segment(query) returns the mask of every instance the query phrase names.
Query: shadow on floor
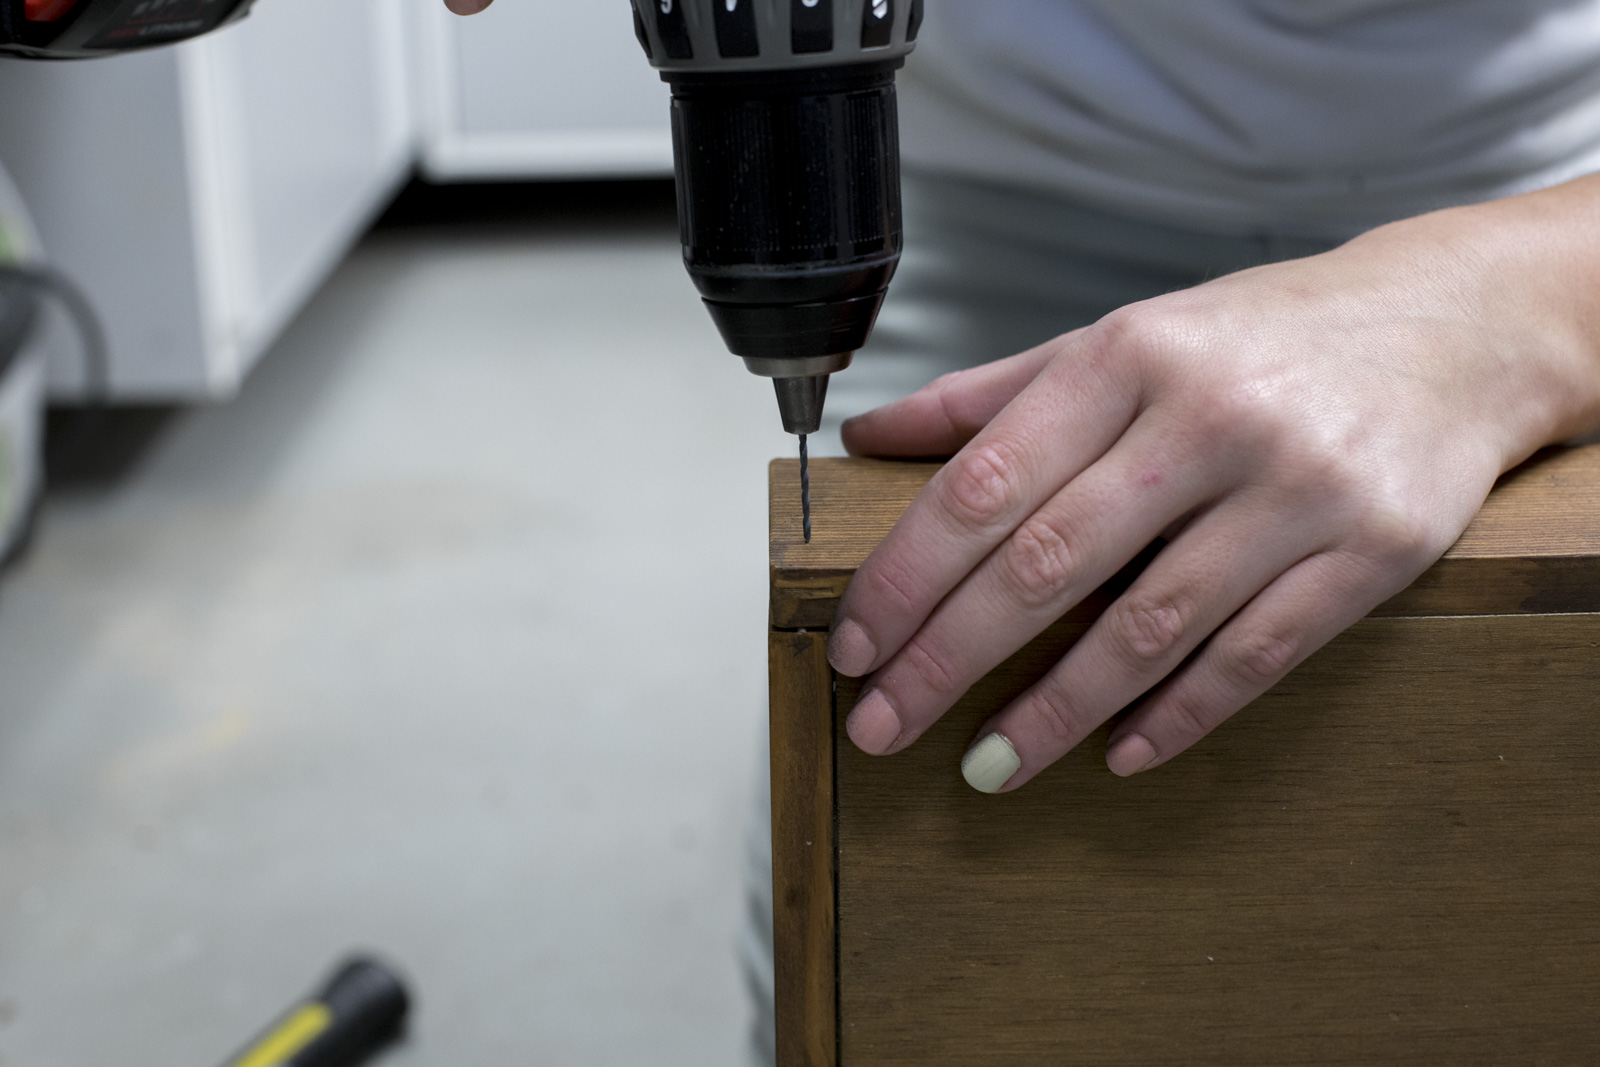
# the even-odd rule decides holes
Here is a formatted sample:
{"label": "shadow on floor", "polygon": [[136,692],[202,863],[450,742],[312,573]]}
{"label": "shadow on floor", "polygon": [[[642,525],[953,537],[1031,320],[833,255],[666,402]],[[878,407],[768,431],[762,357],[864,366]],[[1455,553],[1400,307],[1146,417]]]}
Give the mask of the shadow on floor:
{"label": "shadow on floor", "polygon": [[604,232],[612,230],[677,229],[674,183],[669,179],[568,182],[516,182],[435,184],[413,177],[373,225],[374,234],[439,226],[484,226]]}
{"label": "shadow on floor", "polygon": [[121,405],[103,408],[51,407],[46,420],[45,459],[47,485],[51,488],[107,488],[125,480],[185,411],[179,405]]}

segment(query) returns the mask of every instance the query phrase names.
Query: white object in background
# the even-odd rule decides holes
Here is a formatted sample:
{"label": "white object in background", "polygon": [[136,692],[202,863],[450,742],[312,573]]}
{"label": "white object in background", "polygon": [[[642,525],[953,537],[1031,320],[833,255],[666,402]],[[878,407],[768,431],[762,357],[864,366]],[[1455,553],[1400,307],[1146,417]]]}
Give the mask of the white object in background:
{"label": "white object in background", "polygon": [[0,564],[8,561],[17,545],[25,539],[43,483],[43,427],[45,372],[45,359],[42,346],[33,345],[12,360],[0,375]]}
{"label": "white object in background", "polygon": [[418,95],[422,124],[422,170],[428,178],[441,181],[498,179],[668,176],[673,172],[668,90],[648,62],[634,35],[631,6],[624,0],[508,0],[467,18],[450,15],[439,0],[411,0],[418,30]]}
{"label": "white object in background", "polygon": [[[11,347],[11,339],[0,335],[0,400],[0,562],[6,561],[27,531],[43,481],[43,426],[45,363],[42,333],[36,326],[18,350]],[[39,240],[23,202],[5,171],[0,168],[0,266],[24,266],[39,260]]]}
{"label": "white object in background", "polygon": [[[0,62],[0,156],[26,197],[54,263],[82,285],[102,317],[110,343],[112,399],[167,401],[226,397],[389,197],[412,163],[413,146],[404,0],[270,0],[238,25],[169,49],[72,63]],[[66,352],[52,362],[52,387],[69,396],[81,389],[80,364]]]}

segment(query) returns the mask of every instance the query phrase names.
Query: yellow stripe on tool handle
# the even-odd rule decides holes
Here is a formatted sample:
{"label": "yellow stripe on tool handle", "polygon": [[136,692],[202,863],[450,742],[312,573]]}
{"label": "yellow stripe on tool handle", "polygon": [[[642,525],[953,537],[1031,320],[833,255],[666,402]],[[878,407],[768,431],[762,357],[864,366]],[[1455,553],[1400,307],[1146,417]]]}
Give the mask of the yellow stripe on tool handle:
{"label": "yellow stripe on tool handle", "polygon": [[293,1007],[227,1062],[227,1067],[356,1067],[403,1033],[410,997],[401,978],[380,962],[362,954],[346,958],[318,990],[295,1001]]}
{"label": "yellow stripe on tool handle", "polygon": [[254,1045],[228,1064],[227,1067],[276,1067],[288,1061],[325,1031],[334,1019],[327,1005],[316,1001],[303,1004],[289,1013],[279,1024],[269,1031]]}

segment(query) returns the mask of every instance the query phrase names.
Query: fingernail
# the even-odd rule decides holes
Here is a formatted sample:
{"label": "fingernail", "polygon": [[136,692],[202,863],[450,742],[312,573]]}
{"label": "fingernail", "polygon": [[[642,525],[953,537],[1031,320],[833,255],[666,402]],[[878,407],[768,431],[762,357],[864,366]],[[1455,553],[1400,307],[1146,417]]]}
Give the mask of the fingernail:
{"label": "fingernail", "polygon": [[858,677],[868,673],[877,655],[876,648],[863,629],[851,619],[845,619],[834,628],[828,643],[828,659],[836,671],[847,676]]}
{"label": "fingernail", "polygon": [[991,794],[998,792],[1020,768],[1021,762],[1011,742],[1002,734],[996,732],[987,735],[969,748],[963,757],[961,765],[962,774],[969,785],[980,792]]}
{"label": "fingernail", "polygon": [[849,714],[846,723],[847,732],[853,742],[861,749],[869,754],[878,755],[887,753],[899,738],[902,727],[897,715],[884,696],[877,689],[871,689],[863,696]]}
{"label": "fingernail", "polygon": [[1157,754],[1150,742],[1140,734],[1132,733],[1123,737],[1113,744],[1107,752],[1106,758],[1109,769],[1118,776],[1127,777],[1149,768],[1157,761]]}

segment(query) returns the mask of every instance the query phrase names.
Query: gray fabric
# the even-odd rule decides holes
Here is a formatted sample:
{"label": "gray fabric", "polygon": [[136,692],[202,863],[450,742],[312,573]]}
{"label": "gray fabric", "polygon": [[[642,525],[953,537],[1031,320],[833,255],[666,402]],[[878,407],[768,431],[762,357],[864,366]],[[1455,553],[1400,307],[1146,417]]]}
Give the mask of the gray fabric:
{"label": "gray fabric", "polygon": [[905,178],[906,251],[872,338],[850,369],[832,378],[822,434],[813,446],[815,455],[843,454],[837,431],[843,419],[912,392],[944,373],[1007,356],[1094,321],[1118,307],[1254,265],[1321,252],[1335,243],[1258,228],[1247,232],[1214,232],[1152,223],[1080,206],[1045,193],[911,170]]}
{"label": "gray fabric", "polygon": [[907,161],[943,172],[1043,189],[1088,204],[1178,224],[1251,225],[1267,222],[1302,233],[1346,236],[1384,221],[1543,187],[1600,169],[1600,0],[929,0],[923,32],[901,80],[903,145]]}
{"label": "gray fabric", "polygon": [[[850,369],[833,377],[823,433],[818,436],[816,454],[843,454],[837,432],[842,419],[907,394],[943,373],[1012,354],[1094,321],[1115,308],[1251,266],[1325,251],[1332,243],[1282,235],[1265,229],[1250,234],[1206,232],[1138,221],[1074,205],[1046,194],[920,173],[908,173],[905,180],[907,250],[872,340]],[[751,1053],[753,1065],[773,1063],[770,794],[763,751],[760,798],[748,832],[748,925],[741,949],[755,1016]]]}

